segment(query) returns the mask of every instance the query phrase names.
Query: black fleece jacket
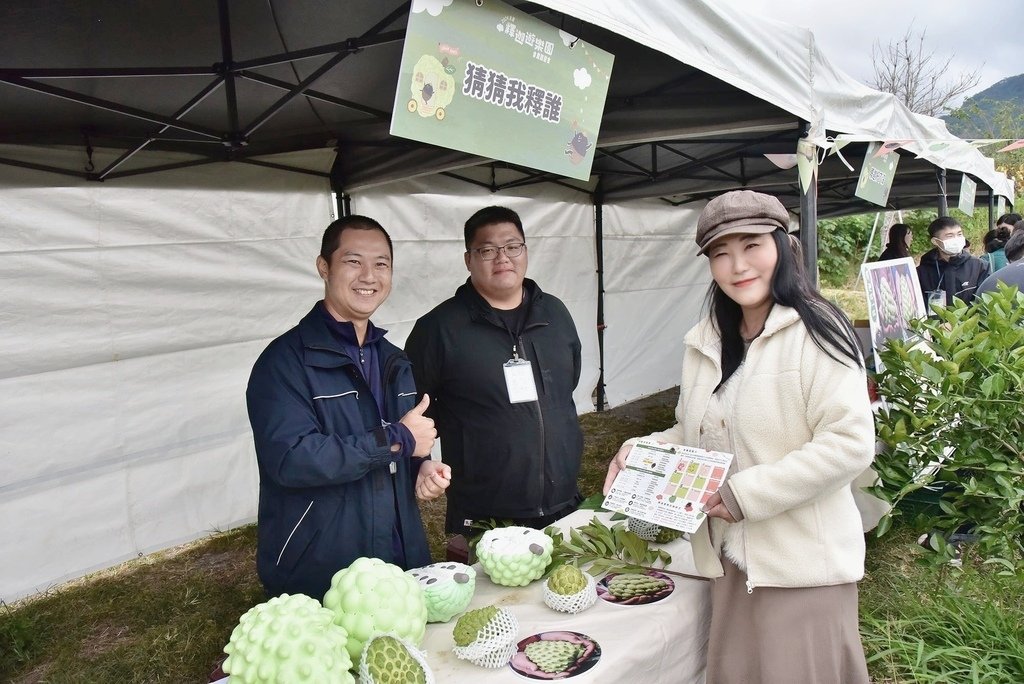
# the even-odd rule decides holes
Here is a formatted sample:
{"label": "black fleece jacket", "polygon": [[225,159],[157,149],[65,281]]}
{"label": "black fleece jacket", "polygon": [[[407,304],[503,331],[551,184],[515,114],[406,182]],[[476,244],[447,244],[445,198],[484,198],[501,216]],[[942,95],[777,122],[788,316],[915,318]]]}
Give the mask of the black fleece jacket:
{"label": "black fleece jacket", "polygon": [[917,271],[926,304],[928,303],[928,291],[941,290],[946,294],[946,306],[951,305],[955,296],[969,304],[974,299],[976,288],[989,275],[989,267],[988,263],[973,256],[966,250],[946,261],[939,258],[938,249],[934,248],[922,255]]}
{"label": "black fleece jacket", "polygon": [[[454,295],[418,320],[406,342],[406,352],[412,362],[418,393],[431,395],[430,415],[436,420],[444,461],[452,467],[451,487],[447,490],[448,503],[469,518],[541,518],[575,504],[579,500],[577,482],[583,443],[572,394],[581,374],[581,345],[573,320],[563,303],[528,279],[524,281],[525,301],[530,305],[518,341],[467,279]],[[502,365],[512,357],[514,341],[519,355],[531,363],[539,400],[533,402],[510,404]]]}

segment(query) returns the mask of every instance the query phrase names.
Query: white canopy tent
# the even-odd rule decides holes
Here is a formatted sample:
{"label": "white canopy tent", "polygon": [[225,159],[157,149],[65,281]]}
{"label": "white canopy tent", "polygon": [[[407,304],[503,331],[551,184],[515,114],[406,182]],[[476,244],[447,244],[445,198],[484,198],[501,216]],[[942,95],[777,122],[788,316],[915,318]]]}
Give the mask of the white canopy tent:
{"label": "white canopy tent", "polygon": [[[86,159],[74,108],[85,103],[64,91],[60,107],[46,108],[53,80],[97,99],[135,93],[167,120],[189,98],[166,86],[168,74],[153,74],[161,85],[142,87],[131,77],[97,85],[98,72],[78,81],[45,65],[75,37],[62,22],[93,10],[141,37],[130,45],[101,50],[98,65],[107,70],[130,65],[133,44],[171,51],[178,62],[209,63],[207,25],[211,2],[161,3],[155,26],[141,26],[113,2],[41,6],[31,3],[13,17],[0,56],[0,82],[17,86],[0,105],[0,375],[0,531],[0,600],[9,601],[117,562],[253,519],[256,503],[256,473],[243,393],[251,363],[268,341],[295,323],[323,292],[313,266],[322,230],[331,218],[329,168],[336,187],[350,194],[351,210],[380,219],[396,240],[395,293],[375,319],[401,344],[414,320],[463,281],[461,224],[472,210],[493,202],[521,211],[530,241],[530,276],[568,304],[584,342],[584,373],[575,399],[587,411],[600,369],[597,309],[604,296],[604,382],[612,405],[674,385],[678,376],[681,335],[697,317],[708,276],[692,245],[692,230],[704,198],[741,185],[778,193],[792,210],[799,206],[795,171],[779,171],[763,158],[764,151],[792,151],[805,120],[820,143],[836,132],[890,139],[949,134],[827,68],[806,31],[732,15],[710,3],[541,2],[538,15],[602,43],[618,56],[593,183],[583,184],[387,138],[388,79],[401,45],[393,38],[367,50],[387,50],[368,72],[347,68],[331,84],[309,79],[315,66],[272,76],[316,103],[315,115],[287,105],[281,127],[271,117],[241,146],[237,124],[224,141],[224,155],[194,141],[153,133],[151,120],[133,128],[104,110],[90,118],[92,171],[81,171]],[[374,2],[358,2],[340,8],[300,2],[278,7],[277,33],[247,15],[235,39],[235,58],[253,60],[275,50],[302,52],[339,38],[328,20],[372,27],[383,13]],[[945,150],[905,149],[927,155],[927,161],[970,174],[1011,198],[1012,188],[974,149],[950,139]],[[850,212],[849,174],[830,161],[821,177],[836,186],[822,206],[835,213]],[[327,120],[323,103],[359,95],[365,103],[338,120]],[[217,114],[204,103],[180,120],[206,135]],[[270,79],[249,62],[248,76],[265,85]],[[99,22],[87,39],[105,46]],[[401,25],[401,14],[392,13],[381,30]],[[125,159],[136,135],[149,141]],[[920,163],[934,185],[934,166]],[[236,2],[234,17],[250,7]]]}

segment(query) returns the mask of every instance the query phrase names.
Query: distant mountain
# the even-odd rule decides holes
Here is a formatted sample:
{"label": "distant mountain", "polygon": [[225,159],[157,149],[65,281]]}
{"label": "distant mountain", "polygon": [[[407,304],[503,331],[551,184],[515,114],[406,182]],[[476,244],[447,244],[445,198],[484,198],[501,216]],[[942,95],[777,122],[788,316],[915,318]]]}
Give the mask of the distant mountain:
{"label": "distant mountain", "polygon": [[950,131],[960,137],[996,137],[1013,133],[996,130],[1001,127],[996,115],[1000,109],[1009,108],[1010,115],[1020,124],[1024,116],[1024,74],[1006,78],[965,100],[959,111],[959,115],[953,114],[943,117]]}

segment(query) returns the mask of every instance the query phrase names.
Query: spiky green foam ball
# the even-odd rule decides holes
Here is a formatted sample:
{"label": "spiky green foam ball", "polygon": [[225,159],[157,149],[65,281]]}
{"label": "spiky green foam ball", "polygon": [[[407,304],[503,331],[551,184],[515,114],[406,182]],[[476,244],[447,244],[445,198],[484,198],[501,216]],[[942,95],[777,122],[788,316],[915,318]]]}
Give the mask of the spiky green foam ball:
{"label": "spiky green foam ball", "polygon": [[423,593],[417,581],[398,567],[375,558],[362,557],[356,560],[348,567],[336,573],[332,578],[331,587],[324,596],[324,606],[333,611],[335,623],[343,627],[348,634],[347,650],[353,661],[358,661],[365,643],[378,633],[393,633],[418,645],[422,642],[427,622],[427,609]]}
{"label": "spiky green foam ball", "polygon": [[279,682],[329,682],[341,684],[355,684],[349,671],[353,664],[346,646],[348,638],[345,629],[333,623],[334,614],[309,596],[284,594],[257,605],[242,615],[224,650],[228,655],[222,667],[234,684],[275,684]]}

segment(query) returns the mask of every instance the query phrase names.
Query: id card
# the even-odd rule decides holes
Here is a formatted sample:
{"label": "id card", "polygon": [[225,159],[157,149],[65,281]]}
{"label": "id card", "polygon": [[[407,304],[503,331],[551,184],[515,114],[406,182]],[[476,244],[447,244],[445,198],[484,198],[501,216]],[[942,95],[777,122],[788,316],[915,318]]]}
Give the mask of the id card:
{"label": "id card", "polygon": [[935,315],[932,311],[932,305],[938,305],[943,306],[946,302],[945,291],[941,290],[934,290],[926,292],[926,307],[929,315]]}
{"label": "id card", "polygon": [[523,403],[539,400],[532,370],[531,362],[521,358],[510,360],[503,364],[503,369],[510,403]]}

